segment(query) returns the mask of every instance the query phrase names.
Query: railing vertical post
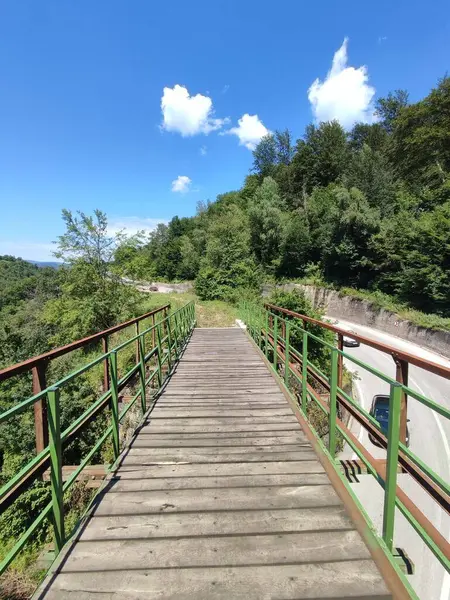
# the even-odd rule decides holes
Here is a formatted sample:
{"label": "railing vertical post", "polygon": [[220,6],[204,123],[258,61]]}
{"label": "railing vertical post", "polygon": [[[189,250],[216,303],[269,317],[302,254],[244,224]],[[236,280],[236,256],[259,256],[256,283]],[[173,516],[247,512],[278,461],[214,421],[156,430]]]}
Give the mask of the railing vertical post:
{"label": "railing vertical post", "polygon": [[49,438],[50,466],[50,472],[54,534],[55,552],[57,555],[61,550],[65,542],[64,521],[63,487],[62,464],[62,451],[60,423],[60,396],[58,387],[51,387],[48,392],[48,416]]}
{"label": "railing vertical post", "polygon": [[153,313],[152,318],[152,323],[151,325],[153,329],[152,330],[152,348],[153,350],[156,346],[156,337],[155,320],[155,316]]}
{"label": "railing vertical post", "polygon": [[163,326],[163,330],[162,328],[163,333],[163,337],[166,337],[167,333],[167,322],[166,320],[168,315],[168,311],[166,307],[163,312],[163,322],[162,320]]}
{"label": "railing vertical post", "polygon": [[331,350],[331,366],[330,387],[329,410],[329,451],[333,460],[336,453],[336,433],[337,397],[338,373],[338,357],[339,355],[336,349]]}
{"label": "railing vertical post", "polygon": [[186,316],[187,312],[185,308],[181,313],[180,317],[181,323],[181,332],[180,330],[181,338],[181,346],[183,346],[186,336]]}
{"label": "railing vertical post", "polygon": [[[408,401],[407,394],[402,390],[401,398],[400,421],[400,441],[406,446],[406,442],[407,434],[406,436],[407,426],[407,411]],[[409,365],[407,361],[399,359],[394,356],[396,367],[396,381],[403,385],[408,386],[408,377]]]}
{"label": "railing vertical post", "polygon": [[[103,392],[109,391],[110,386],[110,378],[108,358],[105,358],[103,365]],[[102,350],[103,354],[108,354],[108,337],[103,335],[102,340]]]}
{"label": "railing vertical post", "polygon": [[400,414],[402,390],[401,386],[398,384],[391,384],[390,392],[389,409],[387,458],[384,499],[383,522],[383,539],[391,553],[393,549],[394,526],[398,462]]}
{"label": "railing vertical post", "polygon": [[[35,438],[36,455],[43,451],[48,444],[48,430],[47,407],[47,400],[45,396],[34,404]],[[32,370],[32,388],[33,396],[46,389],[46,369],[47,363],[43,361],[37,364]]]}
{"label": "railing vertical post", "polygon": [[308,335],[305,329],[303,332],[302,349],[302,410],[306,415],[307,407],[307,391],[308,359]]}
{"label": "railing vertical post", "polygon": [[191,319],[191,308],[192,307],[188,306],[185,313],[184,314],[184,328],[183,343],[185,343],[190,331]]}
{"label": "railing vertical post", "polygon": [[[140,360],[140,338],[137,338],[136,341],[136,364],[139,364]],[[135,333],[138,337],[139,336],[140,330],[140,325],[138,320],[135,325]]]}
{"label": "railing vertical post", "polygon": [[175,360],[178,355],[179,345],[179,320],[177,314],[175,313],[173,317],[174,321],[174,330],[173,330],[175,341]]}
{"label": "railing vertical post", "polygon": [[142,413],[145,414],[146,410],[146,376],[145,353],[145,343],[144,336],[142,335],[138,338],[139,346],[139,351],[140,359],[139,357],[140,365],[140,387],[141,403]]}
{"label": "railing vertical post", "polygon": [[161,337],[161,323],[156,324],[157,347],[157,353],[158,375],[158,382],[160,388],[162,384],[162,363],[161,354],[162,350]]}
{"label": "railing vertical post", "polygon": [[166,325],[167,336],[168,350],[168,371],[172,370],[171,369],[172,359],[171,351],[172,353],[172,339],[170,321],[170,314],[167,318]]}
{"label": "railing vertical post", "polygon": [[258,321],[259,341],[259,347],[262,351],[263,341],[263,309],[259,306],[258,313]]}
{"label": "railing vertical post", "polygon": [[277,370],[278,354],[277,348],[278,346],[278,318],[277,314],[274,318],[273,343],[274,341],[273,350],[274,353],[273,358],[273,363],[275,371]]}
{"label": "railing vertical post", "polygon": [[265,354],[267,359],[268,357],[268,350],[269,326],[269,314],[266,308],[265,315]]}
{"label": "railing vertical post", "polygon": [[179,350],[177,351],[180,351],[183,345],[183,343],[185,335],[185,312],[183,309],[179,314],[177,319],[178,325],[178,342]]}
{"label": "railing vertical post", "polygon": [[[343,375],[343,357],[341,353],[338,353],[338,370],[337,383],[338,387],[342,389]],[[338,350],[342,352],[344,347],[343,344],[343,334],[338,334]]]}
{"label": "railing vertical post", "polygon": [[290,325],[288,321],[284,322],[285,346],[285,371],[284,376],[285,384],[289,389],[289,385],[290,351]]}
{"label": "railing vertical post", "polygon": [[117,352],[113,350],[110,354],[111,382],[111,405],[112,427],[113,448],[115,460],[119,455],[120,451],[119,438],[119,410],[118,405],[119,401],[118,386],[118,375]]}

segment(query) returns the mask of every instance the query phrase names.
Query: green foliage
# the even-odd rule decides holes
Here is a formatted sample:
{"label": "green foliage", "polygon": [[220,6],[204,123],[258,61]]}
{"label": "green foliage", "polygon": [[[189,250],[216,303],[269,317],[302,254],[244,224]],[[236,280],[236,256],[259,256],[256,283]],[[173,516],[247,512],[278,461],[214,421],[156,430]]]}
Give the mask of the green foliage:
{"label": "green foliage", "polygon": [[[323,313],[313,307],[310,301],[305,297],[304,293],[298,290],[294,290],[289,292],[278,289],[272,293],[267,302],[320,321],[323,315]],[[325,373],[329,373],[330,363],[330,352],[328,348],[315,339],[310,338],[308,342],[308,358]],[[334,344],[333,334],[318,325],[306,323],[305,330],[327,343]],[[292,327],[290,334],[290,344],[301,353],[303,344],[303,334],[298,327]],[[285,319],[299,324],[298,320],[286,315]]]}
{"label": "green foliage", "polygon": [[298,277],[304,274],[312,245],[310,232],[305,211],[300,209],[293,212],[288,219],[284,218],[284,225],[280,247],[280,257],[279,261],[278,274],[290,277]]}
{"label": "green foliage", "polygon": [[249,204],[248,213],[250,229],[250,242],[256,257],[259,262],[275,269],[279,265],[281,258],[280,254],[284,235],[286,216],[284,209],[284,204],[280,199],[277,183],[270,177],[265,177],[261,186],[258,188]]}
{"label": "green foliage", "polygon": [[195,284],[196,291],[200,298],[204,300],[226,299],[231,301],[236,299],[236,290],[243,288],[256,289],[261,281],[259,271],[250,253],[250,238],[247,218],[244,212],[234,204],[226,209],[220,217],[212,221],[208,230],[208,237],[205,256],[202,260],[199,272]]}
{"label": "green foliage", "polygon": [[341,181],[349,162],[350,152],[345,131],[337,121],[322,123],[318,126],[308,125],[303,139],[297,142],[297,150],[292,162],[292,168],[295,180],[295,193],[300,194],[310,193],[317,186],[326,186],[334,182]]}
{"label": "green foliage", "polygon": [[380,120],[380,124],[387,133],[392,133],[396,125],[396,123],[402,111],[408,104],[408,93],[404,90],[397,90],[393,93],[389,93],[387,97],[378,99],[376,103],[376,114]]}
{"label": "green foliage", "polygon": [[[450,171],[450,77],[444,77],[429,95],[421,101],[403,108],[399,112],[394,120],[393,134],[390,154],[393,163],[399,176],[412,184],[438,189],[449,181]],[[447,187],[446,199],[450,199],[449,191]]]}
{"label": "green foliage", "polygon": [[268,176],[273,176],[277,170],[277,166],[286,165],[290,164],[294,152],[292,142],[291,135],[288,129],[284,131],[277,131],[273,134],[269,134],[263,137],[253,153],[254,162],[253,163],[253,170],[258,176],[261,179]]}
{"label": "green foliage", "polygon": [[[114,257],[118,247],[125,240],[120,233],[113,237],[108,235],[106,214],[96,210],[93,217],[80,212],[77,218],[69,211],[63,210],[63,218],[67,230],[58,240],[55,256],[63,260],[65,265],[59,272],[61,280],[60,284],[61,292],[58,296],[48,301],[44,310],[44,320],[55,328],[56,333],[52,340],[56,344],[60,345],[110,327],[114,324],[136,312],[137,297],[131,288],[125,286],[112,267]],[[131,246],[127,241],[127,250]]]}

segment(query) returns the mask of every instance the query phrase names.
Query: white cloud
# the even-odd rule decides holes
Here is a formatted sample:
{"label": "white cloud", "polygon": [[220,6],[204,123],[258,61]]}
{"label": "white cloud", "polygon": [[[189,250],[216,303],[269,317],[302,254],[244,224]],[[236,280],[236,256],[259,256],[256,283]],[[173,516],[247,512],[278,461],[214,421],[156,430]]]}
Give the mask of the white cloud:
{"label": "white cloud", "polygon": [[375,119],[372,101],[376,90],[368,84],[368,73],[366,65],[355,68],[347,65],[347,50],[348,38],[345,38],[343,44],[334,55],[331,69],[328,73],[326,78],[322,83],[318,77],[308,90],[308,98],[312,105],[313,113],[317,121],[327,121],[335,119],[339,121],[343,127],[349,128],[356,122],[372,123]]}
{"label": "white cloud", "polygon": [[382,44],[383,42],[387,40],[387,36],[379,36],[378,39],[378,44]]}
{"label": "white cloud", "polygon": [[55,244],[49,243],[45,243],[25,241],[0,240],[0,255],[10,255],[22,258],[25,260],[48,261],[56,261],[55,257],[52,255],[56,248]]}
{"label": "white cloud", "polygon": [[254,150],[260,139],[271,132],[264,126],[264,125],[257,115],[244,114],[238,121],[238,126],[232,128],[225,132],[227,134],[235,134],[239,139],[239,144],[245,146],[250,150]]}
{"label": "white cloud", "polygon": [[201,156],[205,156],[207,153],[207,147],[205,146],[201,146],[200,149],[200,154]]}
{"label": "white cloud", "polygon": [[109,221],[108,226],[108,235],[113,236],[122,231],[126,235],[135,235],[138,231],[143,231],[147,234],[154,230],[159,223],[167,223],[167,221],[163,219],[153,218],[143,218],[132,216],[127,217],[118,217]]}
{"label": "white cloud", "polygon": [[226,94],[230,87],[230,85],[226,84],[222,89],[221,93],[224,94]]}
{"label": "white cloud", "polygon": [[190,189],[190,188],[192,181],[188,176],[178,176],[174,181],[173,179],[172,184],[171,191],[174,192],[186,193],[191,190]]}
{"label": "white cloud", "polygon": [[207,134],[212,131],[220,129],[223,125],[229,122],[228,118],[222,119],[214,118],[213,104],[210,97],[199,94],[191,97],[186,87],[176,84],[173,88],[165,87],[163,91],[163,95],[161,99],[161,108],[163,117],[162,128],[168,131],[181,133],[183,137],[191,136],[202,133]]}

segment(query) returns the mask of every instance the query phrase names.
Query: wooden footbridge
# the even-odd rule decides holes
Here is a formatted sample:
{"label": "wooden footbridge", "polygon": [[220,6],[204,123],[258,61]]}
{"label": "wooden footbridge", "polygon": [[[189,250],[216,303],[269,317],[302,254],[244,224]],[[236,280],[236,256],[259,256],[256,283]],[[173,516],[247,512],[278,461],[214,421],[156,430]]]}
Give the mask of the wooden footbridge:
{"label": "wooden footbridge", "polygon": [[[34,390],[33,402],[17,404],[8,416],[34,404],[38,439],[45,441],[33,462],[0,491],[5,507],[11,506],[32,478],[47,473],[53,496],[38,525],[48,518],[53,525],[55,561],[34,597],[49,600],[164,599],[301,599],[350,598],[373,599],[416,597],[396,559],[392,540],[397,458],[389,453],[385,470],[386,490],[384,540],[373,532],[334,458],[342,415],[336,410],[339,374],[339,357],[332,358],[327,403],[331,426],[327,450],[309,423],[303,402],[317,400],[327,404],[323,394],[316,394],[301,366],[296,365],[291,322],[279,323],[273,312],[244,313],[248,328],[196,329],[193,305],[171,313],[155,311],[89,341],[89,345],[117,334],[127,327],[137,327],[134,335],[111,351],[103,341],[103,353],[83,369],[104,363],[104,393],[73,425],[62,424],[59,406],[67,379],[83,374],[77,371],[53,386]],[[90,469],[88,465],[110,439],[115,459],[75,532],[66,532],[64,493]],[[103,412],[110,415],[108,428],[79,466],[65,472],[64,445]],[[2,561],[1,570],[9,568],[37,528],[34,522]],[[131,345],[136,346],[136,363],[122,375],[117,355]],[[137,415],[139,424],[131,439],[124,439],[126,416]],[[34,381],[43,383],[42,363],[32,358],[25,367],[35,369]],[[49,442],[40,428],[49,430]],[[144,328],[145,318],[153,322]]]}

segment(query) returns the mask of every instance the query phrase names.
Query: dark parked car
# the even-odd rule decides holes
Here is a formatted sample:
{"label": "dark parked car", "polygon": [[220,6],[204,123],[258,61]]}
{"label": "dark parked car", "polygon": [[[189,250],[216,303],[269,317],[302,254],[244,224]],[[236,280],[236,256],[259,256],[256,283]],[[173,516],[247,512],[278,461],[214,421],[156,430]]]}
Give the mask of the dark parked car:
{"label": "dark parked car", "polygon": [[[370,411],[370,415],[374,417],[379,423],[382,432],[387,438],[388,434],[389,410],[389,395],[375,395],[373,399]],[[369,438],[372,443],[378,447],[382,447],[380,443],[374,437],[369,434]],[[409,446],[409,430],[406,426],[406,446]]]}

